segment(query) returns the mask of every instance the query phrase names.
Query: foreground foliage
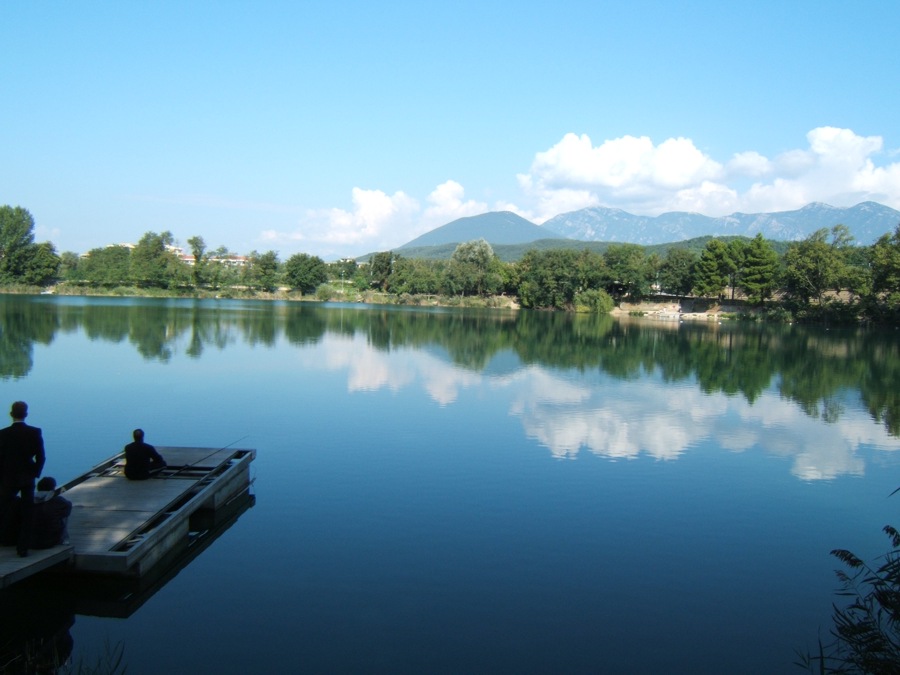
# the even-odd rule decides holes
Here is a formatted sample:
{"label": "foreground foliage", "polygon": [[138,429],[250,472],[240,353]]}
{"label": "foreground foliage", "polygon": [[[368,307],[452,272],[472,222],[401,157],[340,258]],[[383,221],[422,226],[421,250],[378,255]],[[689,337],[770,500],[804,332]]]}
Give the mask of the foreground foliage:
{"label": "foreground foliage", "polygon": [[900,533],[890,525],[882,529],[890,537],[892,549],[880,559],[880,564],[870,565],[849,551],[842,549],[831,551],[833,555],[846,565],[849,571],[838,570],[837,575],[843,586],[837,595],[850,599],[844,607],[834,605],[833,616],[832,641],[826,644],[819,642],[817,654],[803,653],[798,664],[813,672],[826,673],[863,673],[877,675],[900,674]]}

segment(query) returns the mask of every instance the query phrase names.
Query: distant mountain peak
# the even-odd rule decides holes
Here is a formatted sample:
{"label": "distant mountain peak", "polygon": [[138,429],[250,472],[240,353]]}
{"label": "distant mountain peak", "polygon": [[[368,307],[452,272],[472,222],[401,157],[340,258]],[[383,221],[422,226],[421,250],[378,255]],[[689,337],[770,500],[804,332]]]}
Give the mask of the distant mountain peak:
{"label": "distant mountain peak", "polygon": [[839,207],[835,207],[826,203],[822,202],[812,202],[800,208],[799,211],[802,212],[810,210],[830,210],[835,211],[840,209]]}
{"label": "distant mountain peak", "polygon": [[549,231],[510,211],[499,211],[459,218],[435,229],[399,247],[398,251],[413,248],[460,243],[482,239],[493,245],[500,244],[521,244],[548,238],[563,238],[559,234]]}

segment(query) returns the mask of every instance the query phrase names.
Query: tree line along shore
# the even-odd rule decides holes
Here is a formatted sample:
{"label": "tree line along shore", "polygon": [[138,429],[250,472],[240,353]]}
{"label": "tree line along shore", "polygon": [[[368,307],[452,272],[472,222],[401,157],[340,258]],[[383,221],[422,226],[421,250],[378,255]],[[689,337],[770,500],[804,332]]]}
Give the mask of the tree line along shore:
{"label": "tree line along shore", "polygon": [[146,232],[137,243],[98,247],[84,254],[58,253],[51,242],[34,243],[34,219],[24,207],[0,206],[0,286],[7,292],[40,292],[73,295],[141,295],[176,297],[269,298],[427,305],[511,307],[604,313],[629,307],[637,314],[649,298],[671,298],[664,313],[691,307],[693,312],[706,312],[710,306],[727,304],[742,316],[779,321],[806,321],[900,323],[900,225],[868,246],[855,245],[851,232],[843,224],[820,230],[797,242],[771,242],[761,236],[709,238],[702,249],[672,243],[662,254],[637,244],[609,244],[604,253],[572,249],[529,249],[515,262],[502,262],[484,239],[458,244],[448,260],[413,258],[391,251],[377,252],[362,262],[350,258],[327,263],[319,257],[299,252],[282,262],[275,251],[237,255],[222,247],[210,250],[201,236],[188,238],[186,250],[176,246],[171,232]]}

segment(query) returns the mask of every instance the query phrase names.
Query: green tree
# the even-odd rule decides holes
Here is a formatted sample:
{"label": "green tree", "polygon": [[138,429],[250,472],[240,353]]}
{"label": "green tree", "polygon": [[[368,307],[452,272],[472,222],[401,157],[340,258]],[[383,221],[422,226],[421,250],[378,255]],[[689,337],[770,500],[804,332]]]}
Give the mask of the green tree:
{"label": "green tree", "polygon": [[285,282],[293,289],[297,289],[304,293],[310,293],[328,279],[326,263],[320,257],[302,253],[292,256],[285,262],[284,267]]}
{"label": "green tree", "polygon": [[729,241],[726,247],[726,255],[724,259],[724,271],[727,277],[727,283],[731,291],[731,299],[734,300],[736,291],[741,285],[741,281],[745,270],[748,242],[743,239],[734,239]]}
{"label": "green tree", "polygon": [[618,300],[626,296],[633,301],[639,301],[650,294],[654,277],[654,270],[642,246],[635,244],[611,244],[604,254],[607,277],[606,289],[609,294]]}
{"label": "green tree", "polygon": [[760,304],[772,296],[778,285],[779,267],[779,257],[771,245],[759,232],[744,250],[744,267],[740,282],[741,288],[751,302]]}
{"label": "green tree", "polygon": [[343,284],[354,279],[360,267],[353,258],[344,258],[328,264],[329,274],[332,279],[336,280],[340,279]]}
{"label": "green tree", "polygon": [[900,294],[900,225],[898,225],[892,234],[884,234],[872,247],[870,253],[873,292],[887,294]]}
{"label": "green tree", "polygon": [[249,255],[249,261],[244,270],[244,279],[247,284],[266,292],[274,292],[278,285],[280,265],[276,251],[269,251],[260,255],[255,251]]}
{"label": "green tree", "polygon": [[[848,271],[846,264],[847,228],[841,225],[831,229],[823,228],[810,235],[803,241],[792,243],[784,255],[784,280],[785,290],[791,295],[807,303],[814,299],[821,305],[828,290],[839,291],[847,279]],[[828,241],[830,233],[833,241]]]}
{"label": "green tree", "polygon": [[501,276],[499,270],[499,263],[490,244],[484,238],[459,244],[452,255],[446,272],[448,289],[452,294],[467,295],[487,295],[495,292],[501,287]]}
{"label": "green tree", "polygon": [[436,294],[441,291],[444,280],[444,269],[447,264],[443,261],[426,260],[419,258],[398,258],[395,262],[389,285],[390,291],[397,294],[407,293],[412,294]]}
{"label": "green tree", "polygon": [[687,249],[675,247],[669,249],[660,267],[658,278],[660,290],[680,297],[684,297],[690,294],[694,286],[694,269],[698,259],[698,255]]}
{"label": "green tree", "polygon": [[21,279],[25,284],[44,286],[56,280],[59,273],[61,261],[50,242],[31,244],[28,248],[27,262]]}
{"label": "green tree", "polygon": [[831,245],[837,249],[845,251],[853,246],[854,238],[849,228],[843,224],[837,224],[831,228],[830,232],[831,238]]}
{"label": "green tree", "polygon": [[190,247],[194,261],[192,269],[192,276],[194,285],[199,286],[205,283],[207,276],[208,256],[206,253],[206,244],[204,240],[201,236],[193,236],[186,241]]}
{"label": "green tree", "polygon": [[217,248],[207,253],[207,264],[205,272],[205,281],[214,288],[219,288],[224,285],[233,284],[239,284],[241,276],[241,271],[239,267],[229,262],[234,260],[235,257],[226,246],[222,245]]}
{"label": "green tree", "polygon": [[178,261],[174,253],[167,248],[173,244],[172,234],[168,231],[157,233],[151,231],[145,233],[132,251],[130,265],[131,280],[140,287],[155,287],[164,288],[170,286],[173,280],[173,269]]}
{"label": "green tree", "polygon": [[392,251],[375,253],[370,261],[369,268],[369,274],[370,286],[386,292],[389,286],[389,282],[393,269],[393,265],[396,258]]}
{"label": "green tree", "polygon": [[131,257],[131,249],[125,246],[116,245],[102,248],[91,249],[79,264],[79,277],[85,281],[98,285],[111,286],[126,284],[130,279]]}
{"label": "green tree", "polygon": [[590,290],[601,290],[605,281],[608,277],[608,273],[605,259],[601,254],[584,249],[578,252],[572,260],[576,294],[582,292]]}
{"label": "green tree", "polygon": [[6,206],[0,206],[0,282],[5,284],[18,282],[23,277],[32,257],[36,252],[32,247],[34,240],[34,221],[32,215],[25,209],[21,207]]}
{"label": "green tree", "polygon": [[701,297],[711,297],[720,296],[728,282],[728,271],[730,263],[727,246],[724,242],[718,239],[710,239],[704,248],[695,267],[694,292]]}
{"label": "green tree", "polygon": [[577,293],[598,287],[604,265],[600,256],[586,251],[582,252],[564,249],[553,249],[540,251],[530,248],[516,266],[515,274],[518,280],[516,292],[523,307],[534,308],[549,308],[572,309]]}
{"label": "green tree", "polygon": [[900,317],[900,224],[893,233],[883,235],[867,252],[867,266],[863,272],[859,266],[854,268],[855,276],[864,278],[869,282],[861,294],[870,308],[870,314],[880,319],[897,321]]}
{"label": "green tree", "polygon": [[80,260],[79,255],[71,251],[65,251],[60,254],[60,263],[59,276],[64,280],[71,280],[75,281],[81,279],[79,270],[80,264]]}

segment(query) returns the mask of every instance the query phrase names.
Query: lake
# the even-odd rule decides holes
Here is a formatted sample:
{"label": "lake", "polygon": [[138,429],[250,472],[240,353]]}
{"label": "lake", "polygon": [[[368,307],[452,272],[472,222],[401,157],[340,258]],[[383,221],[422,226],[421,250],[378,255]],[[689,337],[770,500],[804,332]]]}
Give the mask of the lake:
{"label": "lake", "polygon": [[888,550],[884,524],[898,525],[900,473],[900,334],[896,330],[676,322],[531,312],[482,311],[299,303],[0,296],[0,406],[22,399],[30,404],[29,422],[43,429],[48,457],[44,473],[65,482],[120,450],[139,426],[155,446],[254,447],[252,496],[206,548],[138,598],[108,602],[101,581],[83,577],[63,589],[43,581],[8,599],[34,618],[57,616],[72,645],[72,664],[93,664],[119,646],[129,673],[251,672],[518,673],[791,673],[796,654],[827,638],[840,564],[828,551],[844,547],[869,560]]}

